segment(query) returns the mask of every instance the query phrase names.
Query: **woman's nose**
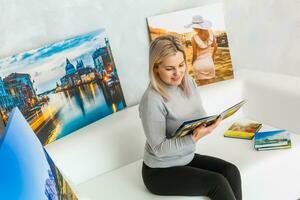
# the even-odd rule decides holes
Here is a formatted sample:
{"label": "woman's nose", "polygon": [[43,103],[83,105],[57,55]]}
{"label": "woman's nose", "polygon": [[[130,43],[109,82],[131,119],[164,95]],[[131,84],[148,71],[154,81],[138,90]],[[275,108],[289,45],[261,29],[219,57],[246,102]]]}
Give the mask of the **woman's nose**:
{"label": "woman's nose", "polygon": [[179,73],[179,68],[174,68],[173,74],[176,75],[180,74]]}

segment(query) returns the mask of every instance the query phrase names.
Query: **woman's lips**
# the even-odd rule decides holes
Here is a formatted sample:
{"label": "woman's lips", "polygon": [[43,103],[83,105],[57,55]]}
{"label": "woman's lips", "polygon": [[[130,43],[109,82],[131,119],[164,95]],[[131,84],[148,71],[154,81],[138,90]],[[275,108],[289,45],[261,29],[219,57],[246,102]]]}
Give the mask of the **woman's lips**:
{"label": "woman's lips", "polygon": [[177,78],[170,78],[174,81],[176,81],[180,80],[180,77],[175,77]]}

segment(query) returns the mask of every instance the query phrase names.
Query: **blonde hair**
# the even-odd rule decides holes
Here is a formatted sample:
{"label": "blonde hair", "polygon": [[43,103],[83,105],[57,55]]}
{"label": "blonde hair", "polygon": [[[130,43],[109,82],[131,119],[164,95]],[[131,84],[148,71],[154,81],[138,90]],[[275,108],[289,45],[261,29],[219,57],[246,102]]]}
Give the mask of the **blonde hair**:
{"label": "blonde hair", "polygon": [[[170,35],[163,35],[165,36],[160,36],[153,40],[150,45],[149,56],[149,66],[150,86],[155,90],[166,100],[168,101],[170,97],[164,86],[164,84],[155,71],[155,68],[157,68],[167,56],[174,55],[178,52],[182,52],[182,53],[184,57],[185,65],[186,63],[186,57],[183,44],[182,43],[177,37]],[[187,67],[182,81],[180,85],[179,86],[187,97],[189,97],[191,92],[191,90],[187,81]]]}

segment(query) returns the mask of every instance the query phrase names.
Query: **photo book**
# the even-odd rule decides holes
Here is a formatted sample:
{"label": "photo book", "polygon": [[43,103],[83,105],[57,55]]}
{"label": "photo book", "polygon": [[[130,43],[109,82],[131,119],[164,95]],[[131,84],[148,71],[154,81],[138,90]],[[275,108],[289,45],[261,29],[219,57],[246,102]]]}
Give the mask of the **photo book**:
{"label": "photo book", "polygon": [[291,143],[290,134],[288,131],[284,130],[271,130],[273,131],[268,131],[260,132],[256,133],[254,137],[254,148],[259,151],[264,150],[284,149],[292,148],[291,147]]}
{"label": "photo book", "polygon": [[242,120],[244,121],[239,121],[232,124],[227,131],[224,132],[224,136],[227,137],[235,138],[252,140],[256,132],[257,132],[261,129],[262,125],[262,124],[257,122],[253,122]]}
{"label": "photo book", "polygon": [[176,130],[174,136],[172,137],[181,137],[192,133],[194,129],[201,125],[205,124],[205,126],[209,126],[212,124],[219,118],[223,120],[231,116],[239,110],[245,103],[244,99],[243,101],[242,101],[227,109],[221,113],[217,115],[214,115],[205,117],[198,119],[191,120],[183,122],[181,126]]}

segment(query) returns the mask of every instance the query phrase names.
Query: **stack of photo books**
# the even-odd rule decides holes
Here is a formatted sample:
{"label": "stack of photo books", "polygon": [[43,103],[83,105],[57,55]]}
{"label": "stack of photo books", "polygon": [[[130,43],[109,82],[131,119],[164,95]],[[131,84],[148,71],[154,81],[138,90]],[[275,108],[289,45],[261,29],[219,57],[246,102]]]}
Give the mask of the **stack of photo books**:
{"label": "stack of photo books", "polygon": [[256,133],[254,137],[254,148],[259,151],[264,150],[283,149],[291,148],[291,143],[290,134],[288,131],[284,130],[272,130],[274,131],[270,131],[260,132]]}
{"label": "stack of photo books", "polygon": [[262,126],[262,124],[257,122],[244,121],[240,121],[232,124],[228,130],[224,132],[224,136],[227,137],[235,138],[252,140],[256,132],[258,132]]}

